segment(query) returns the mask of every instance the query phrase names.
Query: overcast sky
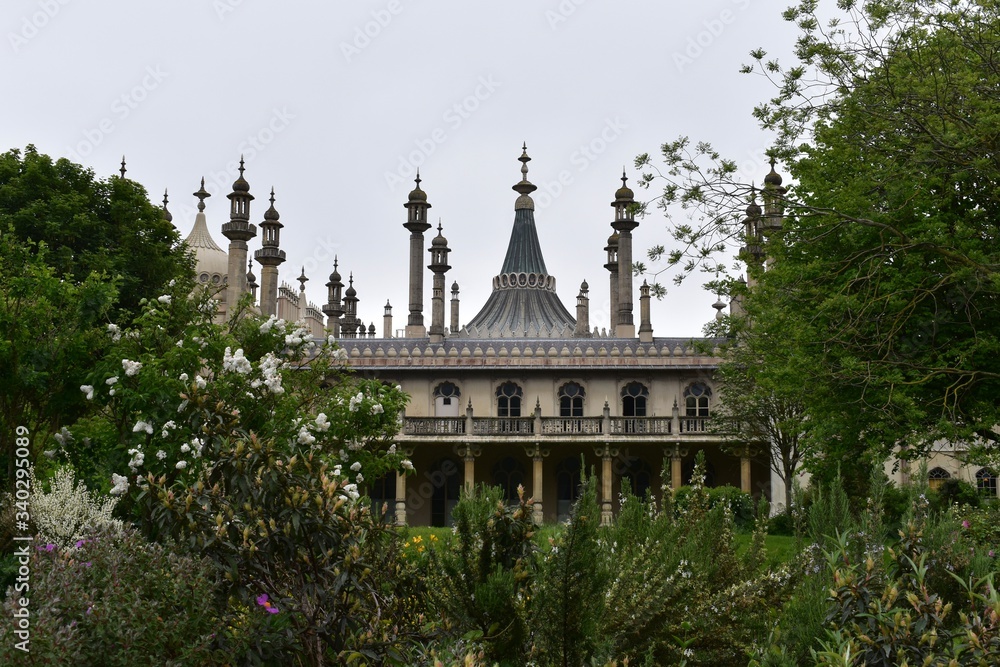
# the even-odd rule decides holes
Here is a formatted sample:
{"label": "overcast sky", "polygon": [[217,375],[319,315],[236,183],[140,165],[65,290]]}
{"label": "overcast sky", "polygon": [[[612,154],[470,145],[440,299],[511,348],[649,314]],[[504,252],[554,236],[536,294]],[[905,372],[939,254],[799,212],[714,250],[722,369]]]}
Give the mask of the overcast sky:
{"label": "overcast sky", "polygon": [[[557,279],[560,298],[572,313],[581,280],[591,284],[591,326],[607,327],[608,273],[603,267],[613,198],[624,165],[634,186],[633,158],[681,135],[712,142],[758,183],[767,171],[763,153],[770,139],[758,129],[750,110],[772,92],[766,80],[737,73],[751,49],[762,46],[775,55],[789,53],[795,33],[779,16],[785,4],[760,0],[703,0],[685,3],[630,0],[512,0],[490,3],[400,0],[331,3],[252,0],[92,0],[4,0],[0,69],[7,102],[0,107],[3,150],[34,144],[44,153],[82,163],[102,177],[115,173],[125,153],[129,177],[143,184],[157,204],[168,187],[174,223],[185,237],[194,223],[194,193],[203,175],[213,197],[206,203],[210,231],[221,246],[236,163],[243,152],[252,195],[251,221],[260,223],[272,185],[283,225],[281,247],[288,253],[280,278],[291,283],[305,265],[309,299],[322,306],[335,253],[345,278],[353,271],[361,318],[381,329],[382,307],[391,301],[396,329],[406,325],[408,233],[402,226],[414,166],[419,166],[435,226],[440,218],[452,252],[447,284],[459,282],[463,325],[484,305],[509,240],[522,140],[531,156],[529,179],[536,184],[536,223],[548,270]],[[692,281],[652,303],[654,336],[696,336],[713,314],[713,297]],[[654,209],[634,232],[636,260],[652,245],[669,242],[665,219]],[[425,273],[425,322],[430,316],[430,272]]]}

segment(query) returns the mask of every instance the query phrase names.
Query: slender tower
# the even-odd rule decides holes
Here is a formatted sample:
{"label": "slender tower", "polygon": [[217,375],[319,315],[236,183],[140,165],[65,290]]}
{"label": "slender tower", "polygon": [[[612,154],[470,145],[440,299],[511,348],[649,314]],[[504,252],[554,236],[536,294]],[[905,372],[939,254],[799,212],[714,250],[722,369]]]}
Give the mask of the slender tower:
{"label": "slender tower", "polygon": [[228,254],[227,291],[227,310],[231,317],[236,311],[238,301],[247,290],[247,282],[244,270],[248,257],[248,241],[256,237],[257,231],[255,225],[249,223],[250,202],[255,198],[249,193],[250,185],[244,178],[244,161],[241,155],[238,179],[233,184],[233,190],[227,197],[231,203],[230,221],[222,226],[222,233],[230,241]]}
{"label": "slender tower", "polygon": [[279,215],[274,206],[275,197],[273,186],[270,197],[270,206],[264,215],[264,219],[260,226],[262,237],[262,247],[254,253],[254,258],[262,265],[261,276],[261,294],[260,303],[261,313],[265,317],[277,314],[278,277],[278,266],[285,261],[286,256],[285,252],[279,249],[280,231],[283,226],[279,219]]}
{"label": "slender tower", "polygon": [[618,301],[618,316],[615,336],[621,338],[634,338],[636,333],[633,317],[633,283],[632,260],[632,232],[638,225],[634,217],[634,193],[626,184],[627,179],[623,169],[622,186],[615,193],[615,201],[610,204],[615,210],[615,219],[611,226],[619,233],[618,250],[618,276],[619,280]]}
{"label": "slender tower", "polygon": [[419,188],[421,180],[418,172],[415,179],[416,187],[409,194],[408,201],[404,206],[407,210],[407,222],[402,226],[410,231],[409,292],[409,313],[405,334],[406,338],[422,338],[427,336],[423,318],[423,272],[424,232],[432,226],[427,221],[427,211],[431,206],[427,201],[427,194]]}
{"label": "slender tower", "polygon": [[450,322],[450,335],[454,336],[458,334],[460,329],[459,309],[460,305],[459,292],[459,286],[456,280],[451,287],[451,299]]}
{"label": "slender tower", "polygon": [[447,245],[447,241],[442,232],[442,227],[439,221],[438,234],[432,241],[430,251],[431,261],[428,267],[433,273],[432,292],[432,318],[430,332],[430,343],[441,343],[444,339],[445,300],[444,296],[445,282],[445,274],[451,267],[447,264],[450,250]]}
{"label": "slender tower", "polygon": [[616,230],[608,239],[607,246],[604,248],[607,254],[607,262],[604,266],[610,273],[609,299],[610,315],[609,332],[612,337],[614,336],[618,317],[619,291],[618,262],[618,251],[619,235]]}
{"label": "slender tower", "polygon": [[591,335],[589,328],[589,286],[585,279],[581,284],[577,299],[577,320],[574,332],[574,337],[590,337]]}
{"label": "slender tower", "polygon": [[342,291],[344,286],[342,282],[341,276],[338,271],[338,262],[335,255],[334,269],[329,278],[329,282],[325,285],[328,287],[328,302],[324,305],[323,311],[328,317],[327,327],[331,330],[333,337],[339,339],[341,336],[340,326],[341,322],[340,319],[344,313],[344,309],[342,303]]}

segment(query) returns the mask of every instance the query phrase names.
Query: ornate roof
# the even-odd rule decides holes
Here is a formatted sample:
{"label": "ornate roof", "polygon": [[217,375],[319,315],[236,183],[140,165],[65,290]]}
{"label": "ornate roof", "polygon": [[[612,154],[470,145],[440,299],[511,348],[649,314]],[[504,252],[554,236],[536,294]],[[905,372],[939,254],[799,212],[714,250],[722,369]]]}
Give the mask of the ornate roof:
{"label": "ornate roof", "polygon": [[515,204],[514,223],[506,255],[500,273],[493,278],[493,291],[482,309],[463,329],[462,334],[470,338],[545,338],[572,337],[576,322],[556,294],[556,278],[547,273],[534,222],[534,206],[529,193],[536,188],[527,179],[527,163],[530,159],[524,150],[520,159],[522,163],[522,180],[512,188],[520,194]]}

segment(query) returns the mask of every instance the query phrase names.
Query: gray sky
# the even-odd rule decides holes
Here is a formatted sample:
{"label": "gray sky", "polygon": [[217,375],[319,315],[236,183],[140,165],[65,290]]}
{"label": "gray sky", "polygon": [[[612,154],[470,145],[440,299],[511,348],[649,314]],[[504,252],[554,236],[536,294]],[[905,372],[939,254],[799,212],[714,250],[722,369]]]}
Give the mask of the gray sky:
{"label": "gray sky", "polygon": [[[603,266],[613,200],[623,165],[635,184],[634,157],[682,134],[712,142],[758,183],[768,170],[762,154],[770,138],[759,131],[749,112],[772,92],[766,80],[737,73],[751,49],[762,46],[775,56],[790,52],[794,30],[779,17],[784,4],[759,0],[704,0],[692,3],[582,0],[512,0],[501,3],[399,0],[334,3],[251,0],[92,0],[5,0],[0,76],[9,96],[0,111],[4,150],[34,143],[40,151],[82,163],[103,177],[115,173],[124,152],[130,177],[145,185],[157,204],[168,187],[175,224],[185,236],[194,224],[194,193],[203,175],[212,197],[206,211],[214,239],[226,247],[219,227],[228,220],[228,194],[242,152],[252,193],[251,220],[259,224],[274,185],[287,259],[280,278],[291,283],[305,265],[310,301],[323,305],[334,253],[345,277],[354,272],[361,319],[381,325],[382,307],[390,300],[397,329],[406,325],[408,233],[402,226],[414,166],[419,165],[434,224],[440,218],[452,252],[447,284],[460,283],[463,325],[483,306],[505,253],[511,227],[522,140],[531,156],[529,179],[536,184],[536,223],[547,266],[570,313],[582,279],[591,285],[591,326],[607,327],[608,275]],[[699,336],[715,298],[693,281],[678,288],[668,283],[668,296],[652,303],[654,336]],[[637,260],[648,246],[669,241],[664,217],[653,209],[634,233]],[[425,273],[425,319],[430,320],[430,272]],[[639,198],[652,193],[634,187]]]}

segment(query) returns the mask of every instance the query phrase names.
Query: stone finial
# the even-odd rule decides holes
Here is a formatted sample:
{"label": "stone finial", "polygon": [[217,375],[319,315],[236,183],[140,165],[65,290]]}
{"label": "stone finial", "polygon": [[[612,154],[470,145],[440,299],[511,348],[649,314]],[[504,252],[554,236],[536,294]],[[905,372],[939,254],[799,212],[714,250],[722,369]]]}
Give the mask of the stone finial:
{"label": "stone finial", "polygon": [[204,200],[212,195],[206,191],[205,186],[205,181],[203,176],[201,182],[200,189],[193,194],[200,200],[197,206],[199,212],[203,212],[205,209],[205,204]]}

